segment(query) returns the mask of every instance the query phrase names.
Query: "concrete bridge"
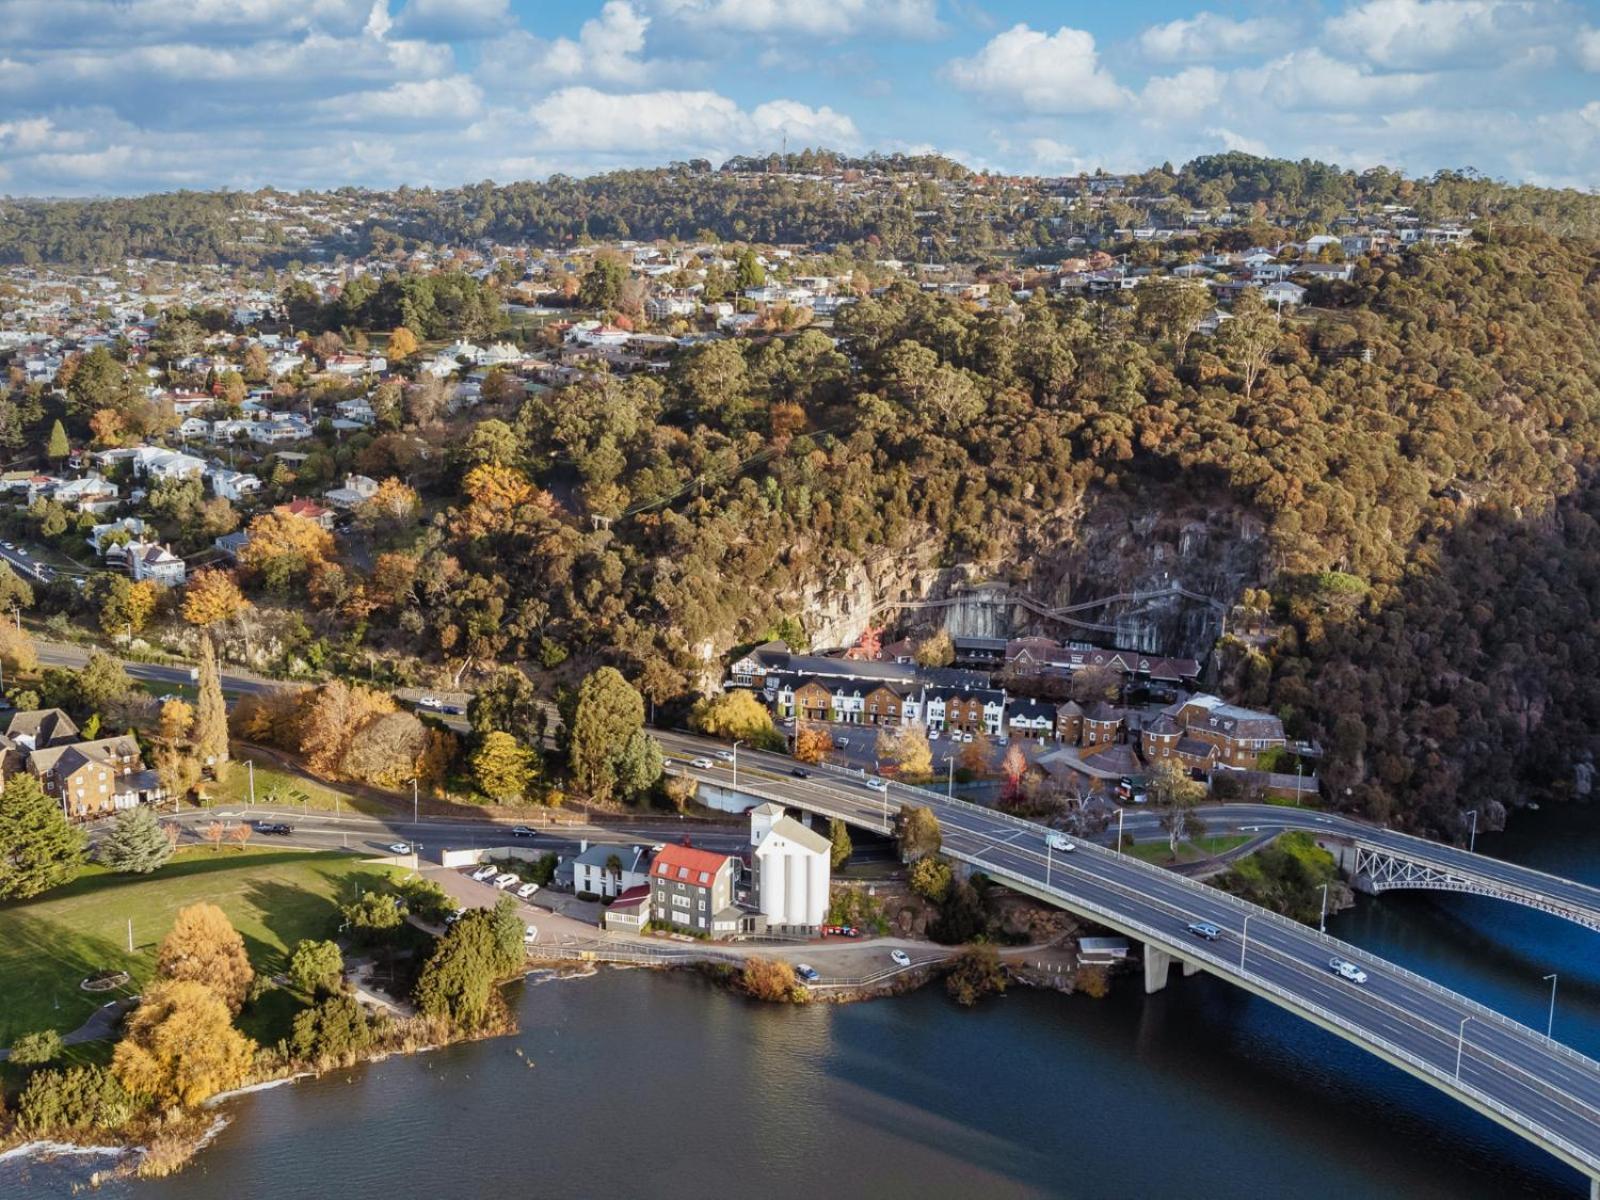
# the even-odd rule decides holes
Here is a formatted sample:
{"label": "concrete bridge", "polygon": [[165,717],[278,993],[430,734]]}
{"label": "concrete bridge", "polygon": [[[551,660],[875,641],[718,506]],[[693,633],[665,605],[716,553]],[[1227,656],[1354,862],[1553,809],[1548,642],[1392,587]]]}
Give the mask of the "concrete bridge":
{"label": "concrete bridge", "polygon": [[[925,805],[941,822],[944,854],[1013,888],[1142,942],[1146,990],[1166,987],[1173,963],[1185,974],[1208,971],[1349,1040],[1545,1149],[1590,1180],[1590,1200],[1600,1200],[1600,1064],[1524,1025],[1386,960],[1215,889],[1092,843],[1079,842],[1071,854],[1051,851],[1041,825],[895,782],[878,791],[860,773],[832,767],[808,768],[798,777],[791,758],[746,751],[738,755],[737,778],[730,763],[695,769],[690,762],[722,744],[689,735],[658,734],[676,772],[701,781],[703,786],[756,802],[770,800],[887,835],[902,805]],[[1329,968],[1334,959],[1364,970],[1366,983],[1353,983]],[[1525,882],[1490,884],[1491,867],[1478,868],[1482,885],[1522,891]],[[1192,923],[1208,923],[1219,931],[1214,940],[1191,933]],[[1321,828],[1318,835],[1337,839],[1351,834],[1342,828]],[[1333,821],[1306,814],[1292,819],[1323,825]],[[1402,853],[1388,839],[1369,848]],[[1421,850],[1405,847],[1421,863]]]}

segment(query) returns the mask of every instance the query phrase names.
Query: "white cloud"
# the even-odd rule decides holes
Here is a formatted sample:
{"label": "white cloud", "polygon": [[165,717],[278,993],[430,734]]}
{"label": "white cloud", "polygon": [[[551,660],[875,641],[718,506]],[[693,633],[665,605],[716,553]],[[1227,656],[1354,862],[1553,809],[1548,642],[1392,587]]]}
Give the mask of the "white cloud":
{"label": "white cloud", "polygon": [[1156,120],[1181,120],[1190,119],[1215,107],[1223,97],[1228,83],[1228,76],[1211,66],[1189,67],[1171,77],[1152,77],[1146,84],[1140,98],[1140,108],[1145,115]]}
{"label": "white cloud", "polygon": [[498,87],[516,91],[545,90],[554,84],[585,82],[635,86],[652,81],[661,65],[642,59],[650,19],[628,0],[608,0],[598,15],[584,22],[576,39],[562,37],[547,41],[520,30],[486,47],[481,67],[484,77]]}
{"label": "white cloud", "polygon": [[1201,12],[1190,18],[1183,18],[1145,29],[1139,39],[1139,47],[1146,57],[1159,63],[1207,62],[1272,51],[1281,47],[1293,32],[1287,22],[1267,18],[1233,19],[1210,12]]}
{"label": "white cloud", "polygon": [[711,30],[768,36],[802,36],[835,39],[870,33],[885,33],[908,38],[932,38],[943,32],[933,0],[656,0],[663,15],[702,31]]}
{"label": "white cloud", "polygon": [[1266,143],[1258,139],[1239,134],[1225,127],[1216,127],[1205,130],[1207,136],[1215,140],[1225,151],[1237,151],[1263,157],[1269,156],[1270,152]]}
{"label": "white cloud", "polygon": [[1600,72],[1600,29],[1584,28],[1579,33],[1576,40],[1578,60],[1585,70],[1593,72]]}
{"label": "white cloud", "polygon": [[1253,94],[1279,110],[1351,111],[1385,107],[1409,100],[1434,81],[1434,77],[1423,73],[1375,73],[1312,48],[1293,52],[1259,68],[1244,69],[1234,73],[1235,84],[1243,94]]}
{"label": "white cloud", "polygon": [[508,30],[513,24],[507,0],[409,0],[400,18],[400,26],[405,32],[442,40],[458,40],[485,37]]}
{"label": "white cloud", "polygon": [[482,111],[483,93],[473,81],[461,74],[441,79],[401,82],[384,89],[339,95],[322,101],[319,107],[323,119],[342,124],[366,124],[370,122],[430,123],[470,121]]}
{"label": "white cloud", "polygon": [[1440,65],[1459,67],[1503,60],[1534,38],[1548,33],[1552,24],[1553,8],[1526,0],[1367,0],[1326,21],[1325,34],[1331,47],[1381,67],[1400,68]]}
{"label": "white cloud", "polygon": [[358,31],[369,16],[372,0],[116,0],[0,0],[0,27],[5,29],[9,48],[132,44],[167,41],[206,42],[288,36],[313,30],[342,35]]}
{"label": "white cloud", "polygon": [[1128,102],[1130,96],[1100,64],[1092,33],[1061,26],[1053,35],[1019,24],[991,39],[975,56],[946,63],[945,74],[956,87],[994,102],[1041,113],[1077,113],[1115,108]]}
{"label": "white cloud", "polygon": [[852,119],[827,107],[815,108],[790,100],[771,100],[746,112],[730,99],[712,91],[663,91],[616,95],[584,87],[568,87],[541,99],[531,110],[536,142],[543,149],[683,153],[720,154],[769,149],[786,134],[791,144],[850,148],[859,144],[859,133]]}

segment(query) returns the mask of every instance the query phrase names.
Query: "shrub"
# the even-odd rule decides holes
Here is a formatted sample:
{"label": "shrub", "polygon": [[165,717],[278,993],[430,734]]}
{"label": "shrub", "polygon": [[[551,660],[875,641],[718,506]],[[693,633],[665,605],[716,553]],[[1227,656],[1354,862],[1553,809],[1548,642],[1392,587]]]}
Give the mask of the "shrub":
{"label": "shrub", "polygon": [[295,1017],[289,1047],[296,1058],[302,1061],[312,1061],[353,1056],[367,1049],[374,1040],[373,1024],[360,1004],[353,996],[341,993],[326,997],[313,1007],[304,1010]]}
{"label": "shrub", "polygon": [[332,941],[306,939],[299,942],[292,952],[288,973],[291,980],[301,991],[313,995],[320,991],[334,992],[338,989],[343,974],[343,960],[339,947]]}
{"label": "shrub", "polygon": [[52,1028],[23,1035],[12,1046],[9,1058],[11,1063],[21,1066],[38,1066],[60,1057],[63,1047],[61,1035]]}
{"label": "shrub", "polygon": [[792,965],[784,961],[751,957],[746,960],[740,975],[740,987],[749,997],[768,1002],[790,1002],[795,1000],[803,993]]}
{"label": "shrub", "polygon": [[97,1128],[111,1129],[123,1125],[133,1113],[133,1101],[116,1077],[103,1067],[88,1066],[35,1072],[19,1097],[17,1113],[19,1124],[33,1134]]}
{"label": "shrub", "polygon": [[942,903],[948,894],[952,881],[952,872],[948,864],[937,858],[930,856],[918,860],[911,868],[908,882],[913,892],[935,903]]}
{"label": "shrub", "polygon": [[973,1006],[984,996],[1004,993],[1008,984],[1007,972],[993,946],[973,946],[964,951],[957,958],[946,980],[947,991],[962,1006]]}

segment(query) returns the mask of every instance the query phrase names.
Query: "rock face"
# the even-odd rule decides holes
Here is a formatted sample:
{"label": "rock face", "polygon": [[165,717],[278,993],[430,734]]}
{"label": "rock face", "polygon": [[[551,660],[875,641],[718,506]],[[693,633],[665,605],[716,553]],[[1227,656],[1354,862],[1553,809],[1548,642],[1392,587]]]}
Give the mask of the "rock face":
{"label": "rock face", "polygon": [[[1094,488],[1075,509],[1042,516],[1037,525],[1011,530],[1003,561],[940,565],[941,539],[934,532],[912,549],[837,568],[826,577],[810,581],[785,602],[801,614],[814,648],[851,646],[870,624],[932,629],[942,625],[954,635],[1012,637],[1032,634],[1154,653],[1204,658],[1221,629],[1223,615],[1243,590],[1263,577],[1265,544],[1263,523],[1228,499],[1194,496],[1171,486],[1142,484],[1136,493]],[[1060,619],[1043,615],[1037,609],[1082,605],[1108,597],[1161,592],[1159,597],[1130,598],[1082,609]],[[1173,591],[1176,586],[1214,602],[1186,598]],[[1014,601],[1019,594],[1032,602],[1027,606]]]}

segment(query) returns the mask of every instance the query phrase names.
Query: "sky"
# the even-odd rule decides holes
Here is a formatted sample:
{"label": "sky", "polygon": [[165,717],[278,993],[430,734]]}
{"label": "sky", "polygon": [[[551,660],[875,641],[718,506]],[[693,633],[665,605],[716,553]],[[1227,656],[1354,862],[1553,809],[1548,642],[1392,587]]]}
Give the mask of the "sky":
{"label": "sky", "polygon": [[448,186],[487,179],[503,182],[681,160],[817,146],[849,152],[940,151],[979,169],[1028,174],[1134,169],[1228,149],[1366,167],[1382,162],[1414,174],[1467,166],[1509,181],[1600,189],[1600,0],[1326,0],[1325,4],[994,0],[0,0],[0,194],[98,196],[193,188]]}

